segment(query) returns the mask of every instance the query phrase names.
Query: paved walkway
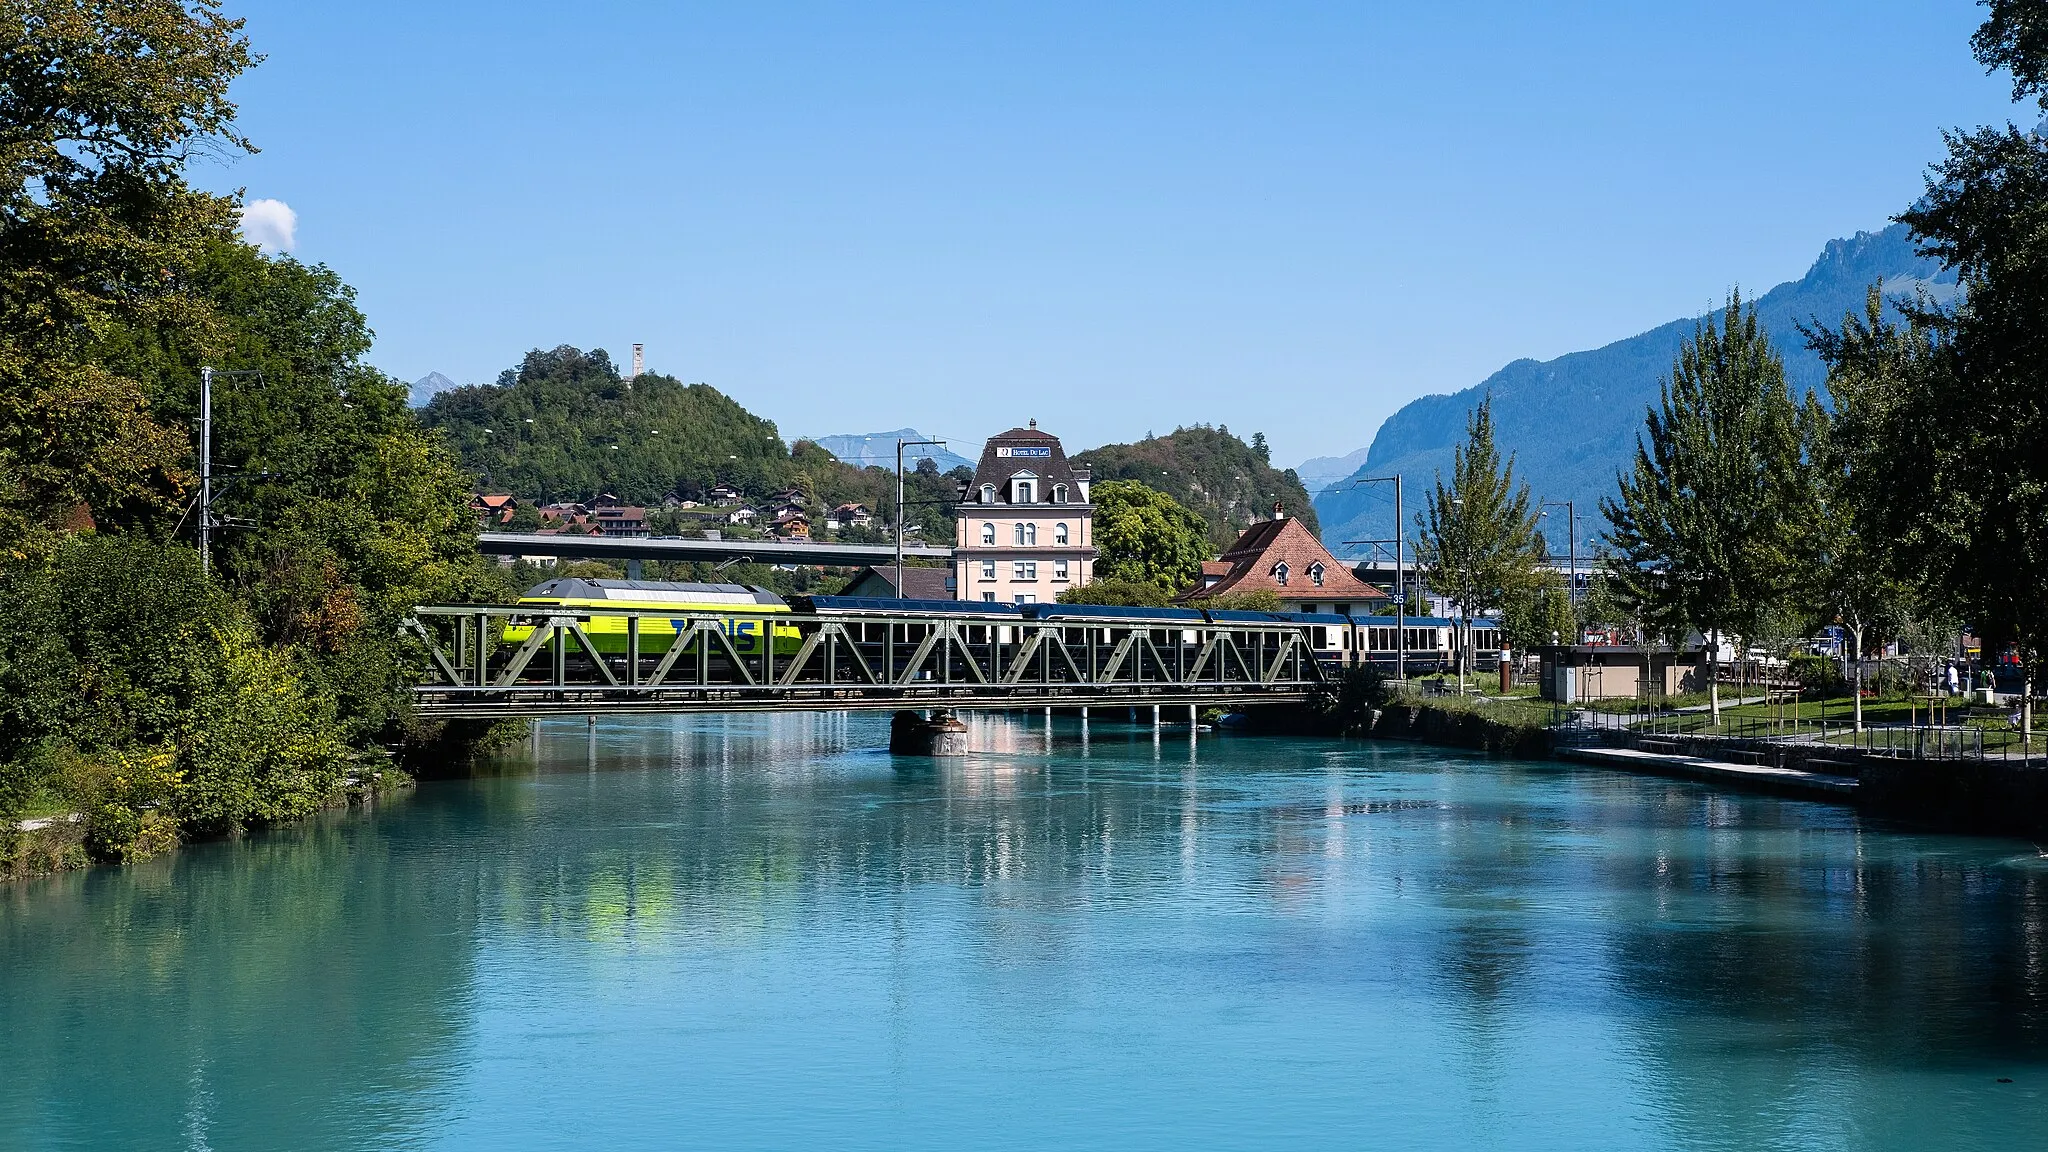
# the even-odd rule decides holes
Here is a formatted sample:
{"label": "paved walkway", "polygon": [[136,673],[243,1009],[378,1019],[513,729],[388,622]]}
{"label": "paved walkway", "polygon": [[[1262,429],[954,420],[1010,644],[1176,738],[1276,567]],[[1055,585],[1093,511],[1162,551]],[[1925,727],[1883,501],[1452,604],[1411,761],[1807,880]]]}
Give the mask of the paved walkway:
{"label": "paved walkway", "polygon": [[1559,748],[1556,753],[1564,758],[1626,770],[1678,776],[1770,792],[1838,802],[1853,802],[1859,783],[1855,778],[1765,765],[1736,763],[1673,753],[1648,752],[1634,749],[1584,747]]}

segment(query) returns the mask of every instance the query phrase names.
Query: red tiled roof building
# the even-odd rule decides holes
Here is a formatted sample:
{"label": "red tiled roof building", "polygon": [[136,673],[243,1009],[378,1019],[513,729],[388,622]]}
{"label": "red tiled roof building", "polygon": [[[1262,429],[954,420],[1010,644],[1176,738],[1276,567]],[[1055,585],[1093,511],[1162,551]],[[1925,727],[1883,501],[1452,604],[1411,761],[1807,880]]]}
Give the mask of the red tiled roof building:
{"label": "red tiled roof building", "polygon": [[1276,515],[1275,519],[1256,523],[1246,529],[1218,561],[1204,563],[1199,582],[1178,597],[1184,601],[1256,591],[1269,591],[1279,596],[1286,610],[1347,613],[1370,612],[1373,603],[1390,599],[1385,592],[1361,580],[1346,566],[1335,558],[1301,521]]}

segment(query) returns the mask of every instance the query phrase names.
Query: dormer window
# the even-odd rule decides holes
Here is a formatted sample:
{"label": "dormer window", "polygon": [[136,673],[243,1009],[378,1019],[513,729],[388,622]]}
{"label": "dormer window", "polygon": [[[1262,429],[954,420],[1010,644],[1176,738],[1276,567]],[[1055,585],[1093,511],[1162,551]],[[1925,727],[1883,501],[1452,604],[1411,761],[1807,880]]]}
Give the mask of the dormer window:
{"label": "dormer window", "polygon": [[1032,474],[1027,472],[1018,474],[1012,478],[1012,503],[1027,504],[1035,502],[1035,483],[1036,477]]}
{"label": "dormer window", "polygon": [[1317,587],[1322,587],[1324,582],[1325,568],[1320,562],[1316,562],[1309,568],[1308,573],[1313,584]]}
{"label": "dormer window", "polygon": [[1063,504],[1067,503],[1068,486],[1064,484],[1055,484],[1052,489],[1052,503],[1059,504]]}
{"label": "dormer window", "polygon": [[996,491],[995,486],[991,484],[984,484],[980,487],[979,502],[985,504],[995,504]]}
{"label": "dormer window", "polygon": [[1290,568],[1284,560],[1275,564],[1270,572],[1278,585],[1284,587],[1288,584]]}

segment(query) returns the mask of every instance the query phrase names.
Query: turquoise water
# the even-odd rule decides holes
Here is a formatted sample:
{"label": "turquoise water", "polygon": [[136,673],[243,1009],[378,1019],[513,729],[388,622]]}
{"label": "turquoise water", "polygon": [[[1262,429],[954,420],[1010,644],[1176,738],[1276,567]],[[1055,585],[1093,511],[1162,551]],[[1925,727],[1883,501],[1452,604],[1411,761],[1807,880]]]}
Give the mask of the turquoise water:
{"label": "turquoise water", "polygon": [[0,887],[0,1147],[9,1148],[1779,1148],[2019,1148],[2048,1144],[2048,859],[2027,842],[1898,833],[1834,808],[1556,765],[1492,761],[1408,746],[1203,736],[1116,726],[977,719],[977,740],[1006,750],[940,763],[887,757],[884,715],[713,718],[548,726],[493,779],[428,785],[382,808],[139,865]]}

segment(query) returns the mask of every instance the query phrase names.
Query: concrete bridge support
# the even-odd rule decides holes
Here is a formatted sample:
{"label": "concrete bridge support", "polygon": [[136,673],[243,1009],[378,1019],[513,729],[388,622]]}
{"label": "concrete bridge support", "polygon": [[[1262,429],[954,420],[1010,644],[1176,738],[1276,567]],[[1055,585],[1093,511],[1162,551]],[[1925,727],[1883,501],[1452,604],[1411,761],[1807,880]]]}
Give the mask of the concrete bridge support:
{"label": "concrete bridge support", "polygon": [[929,720],[917,711],[902,710],[892,716],[889,752],[896,755],[933,756],[959,756],[968,754],[968,729],[948,710],[935,711]]}

